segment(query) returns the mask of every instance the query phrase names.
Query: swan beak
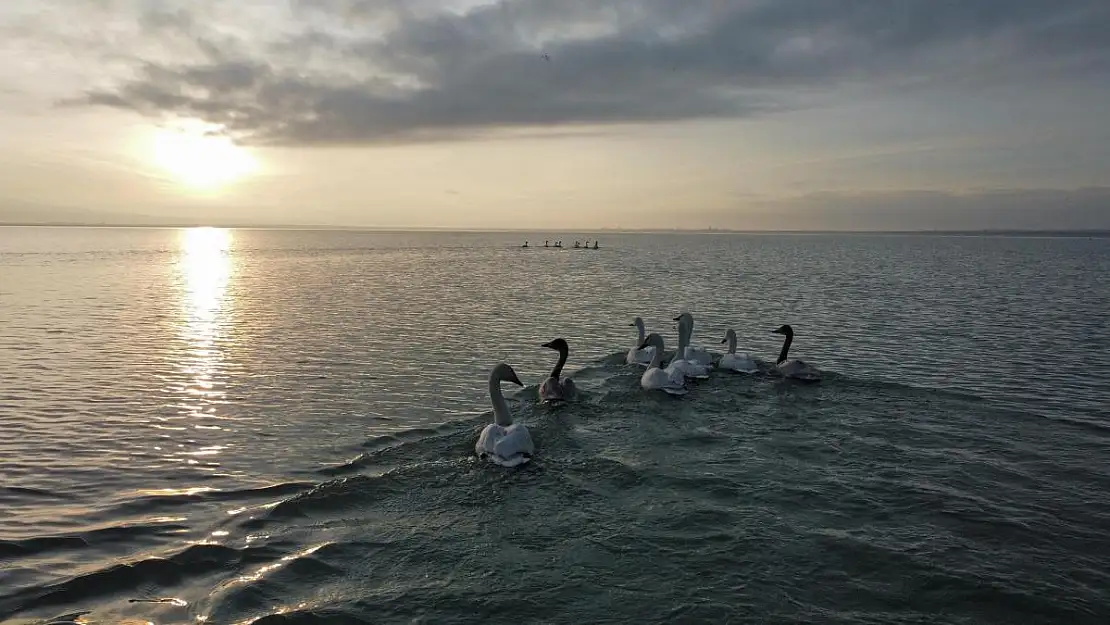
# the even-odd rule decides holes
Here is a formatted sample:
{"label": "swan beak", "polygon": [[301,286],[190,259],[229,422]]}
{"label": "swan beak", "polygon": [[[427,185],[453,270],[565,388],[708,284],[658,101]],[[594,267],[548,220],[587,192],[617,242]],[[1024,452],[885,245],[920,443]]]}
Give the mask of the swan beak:
{"label": "swan beak", "polygon": [[673,321],[679,321],[681,319],[681,315],[673,318]]}
{"label": "swan beak", "polygon": [[638,349],[642,350],[649,346],[649,343],[645,341],[645,342],[640,345]]}
{"label": "swan beak", "polygon": [[725,339],[723,339],[719,342],[722,344],[726,343],[727,342],[727,338]]}
{"label": "swan beak", "polygon": [[551,346],[549,342],[541,345],[541,347],[550,348]]}
{"label": "swan beak", "polygon": [[523,387],[524,385],[515,374],[514,374],[511,379],[507,380],[510,382],[517,385],[518,386]]}
{"label": "swan beak", "polygon": [[776,329],[774,330],[772,330],[771,333],[779,334],[783,334],[782,330]]}

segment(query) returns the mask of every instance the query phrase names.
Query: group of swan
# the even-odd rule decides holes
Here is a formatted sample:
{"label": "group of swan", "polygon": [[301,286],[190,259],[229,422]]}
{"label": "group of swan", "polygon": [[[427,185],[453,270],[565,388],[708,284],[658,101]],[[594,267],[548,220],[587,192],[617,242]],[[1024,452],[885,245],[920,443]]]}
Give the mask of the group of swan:
{"label": "group of swan", "polygon": [[[510,382],[519,386],[524,386],[510,365],[503,363],[497,365],[489,375],[489,391],[494,413],[494,422],[483,429],[475,446],[475,450],[479,457],[488,459],[496,464],[507,467],[517,466],[529,462],[534,452],[534,446],[529,432],[523,423],[513,423],[511,413],[500,388],[500,382]],[[539,395],[544,402],[557,402],[571,400],[576,392],[574,381],[561,375],[569,354],[569,346],[565,339],[557,338],[541,346],[559,352],[557,364],[540,386]]]}
{"label": "group of swan", "polygon": [[[599,249],[598,241],[594,240],[592,248],[589,244],[589,240],[582,243],[575,241],[573,248],[578,249],[591,249],[595,250]],[[546,248],[563,248],[562,241],[557,241],[551,245],[549,240],[545,240],[543,247]],[[530,248],[529,241],[525,241],[521,248]]]}
{"label": "group of swan", "polygon": [[[693,333],[694,319],[691,313],[685,312],[672,319],[678,323],[678,347],[673,358],[666,367],[662,366],[665,349],[664,339],[657,333],[646,334],[643,319],[637,316],[630,325],[636,327],[638,334],[637,343],[627,352],[626,364],[647,367],[639,380],[644,390],[659,390],[672,395],[685,395],[688,391],[687,384],[689,379],[707,379],[712,368],[744,373],[755,373],[759,371],[758,363],[747,353],[737,354],[737,335],[733,329],[728,329],[721,343],[728,343],[728,351],[715,361],[714,357],[707,349],[689,344]],[[475,446],[476,454],[501,466],[512,467],[527,463],[534,453],[534,444],[524,423],[513,423],[511,413],[500,388],[501,382],[510,382],[519,386],[524,386],[510,365],[502,363],[496,366],[489,375],[489,391],[494,413],[494,421],[483,429]],[[543,402],[558,402],[572,399],[576,392],[574,381],[561,375],[569,354],[569,346],[565,339],[557,338],[541,346],[559,352],[557,364],[539,387],[539,396]],[[802,360],[787,360],[794,333],[789,324],[771,331],[786,337],[773,370],[784,377],[813,383],[820,380],[820,371]]]}
{"label": "group of swan", "polygon": [[[755,373],[759,371],[758,363],[748,354],[736,354],[737,338],[734,330],[729,329],[721,343],[728,343],[728,351],[715,362],[713,356],[707,349],[689,344],[693,331],[694,319],[690,313],[686,312],[674,318],[678,323],[678,346],[673,359],[666,368],[661,367],[665,348],[663,339],[659,334],[651,333],[646,336],[642,319],[638,316],[631,325],[637,328],[638,336],[636,344],[630,349],[626,357],[626,363],[648,367],[641,378],[641,386],[647,390],[661,390],[672,395],[683,395],[687,393],[687,380],[692,379],[703,379],[708,377],[710,368],[722,369],[744,373]],[[789,349],[793,339],[793,331],[790,325],[784,325],[771,332],[785,335],[785,341],[775,366],[775,371],[785,377],[810,382],[819,381],[820,373],[816,368],[800,360],[787,360]]]}

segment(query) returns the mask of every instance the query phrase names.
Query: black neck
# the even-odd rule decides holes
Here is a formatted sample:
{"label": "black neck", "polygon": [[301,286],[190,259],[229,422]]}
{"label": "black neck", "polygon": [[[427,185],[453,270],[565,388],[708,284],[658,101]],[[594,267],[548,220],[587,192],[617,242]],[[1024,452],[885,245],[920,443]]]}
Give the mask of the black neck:
{"label": "black neck", "polygon": [[568,357],[569,351],[566,347],[558,349],[560,355],[557,363],[549,376],[553,378],[558,379],[565,364]]}
{"label": "black neck", "polygon": [[793,339],[793,334],[786,334],[784,342],[777,361],[777,364],[780,364],[787,360],[788,352]]}

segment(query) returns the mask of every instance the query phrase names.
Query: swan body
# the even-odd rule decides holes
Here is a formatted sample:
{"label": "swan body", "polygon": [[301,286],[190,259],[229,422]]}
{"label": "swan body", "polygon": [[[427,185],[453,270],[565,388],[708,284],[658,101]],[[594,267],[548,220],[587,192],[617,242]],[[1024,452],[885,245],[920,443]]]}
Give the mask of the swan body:
{"label": "swan body", "polygon": [[646,390],[660,390],[672,395],[683,395],[687,394],[685,375],[680,371],[671,367],[662,370],[661,364],[664,347],[663,338],[654,332],[647,336],[641,348],[649,346],[654,347],[653,357],[646,370],[641,377],[641,386]]}
{"label": "swan body", "polygon": [[758,364],[747,354],[737,354],[736,350],[737,338],[734,329],[729,329],[721,343],[728,343],[728,352],[722,356],[717,365],[718,368],[731,370],[736,372],[751,373],[758,371]]}
{"label": "swan body", "polygon": [[821,373],[816,367],[798,359],[788,360],[788,354],[794,335],[791,325],[784,325],[771,332],[785,336],[784,343],[776,363],[776,370],[785,377],[806,382],[818,382],[821,378]]}
{"label": "swan body", "polygon": [[701,365],[707,366],[712,366],[714,361],[713,355],[707,350],[701,347],[693,346],[689,344],[692,337],[694,322],[693,315],[687,311],[672,319],[681,323],[684,319],[688,325],[687,345],[683,354],[685,360]]}
{"label": "swan body", "polygon": [[648,366],[652,360],[656,350],[655,346],[649,346],[645,348],[640,347],[645,342],[645,329],[643,321],[641,317],[636,317],[630,326],[636,326],[638,333],[638,338],[636,343],[628,352],[626,359],[626,364],[633,365]]}
{"label": "swan body", "polygon": [[500,382],[507,381],[523,387],[523,384],[509,365],[502,363],[494,368],[489,377],[489,390],[494,412],[495,421],[483,429],[474,448],[479,458],[487,459],[493,463],[505,467],[515,467],[529,462],[534,454],[534,445],[527,427],[521,423],[513,423],[511,414],[500,388]]}
{"label": "swan body", "polygon": [[576,387],[573,380],[569,378],[561,378],[561,373],[569,354],[569,347],[566,341],[560,337],[543,345],[542,346],[559,352],[559,360],[549,376],[541,385],[539,392],[541,399],[546,402],[565,401],[573,397],[576,391]]}
{"label": "swan body", "polygon": [[692,327],[687,319],[680,318],[679,325],[679,345],[674,358],[668,366],[667,370],[676,370],[686,377],[705,379],[709,377],[709,370],[707,366],[691,360],[686,359],[684,356],[687,352],[688,342]]}

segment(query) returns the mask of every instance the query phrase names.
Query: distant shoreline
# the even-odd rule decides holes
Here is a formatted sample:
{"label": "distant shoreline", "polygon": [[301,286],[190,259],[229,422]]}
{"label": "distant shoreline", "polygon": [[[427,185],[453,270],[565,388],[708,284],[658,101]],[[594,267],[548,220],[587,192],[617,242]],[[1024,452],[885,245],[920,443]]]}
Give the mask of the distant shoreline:
{"label": "distant shoreline", "polygon": [[293,225],[224,224],[192,223],[143,224],[139,223],[36,222],[0,222],[0,228],[93,228],[116,229],[179,229],[206,227],[247,230],[371,232],[511,233],[534,234],[548,232],[610,233],[615,234],[730,234],[757,235],[887,235],[982,236],[1110,238],[1110,230],[1024,230],[1020,229],[934,230],[747,230],[720,228],[682,229],[626,229],[620,228],[570,229],[468,228],[365,226]]}

